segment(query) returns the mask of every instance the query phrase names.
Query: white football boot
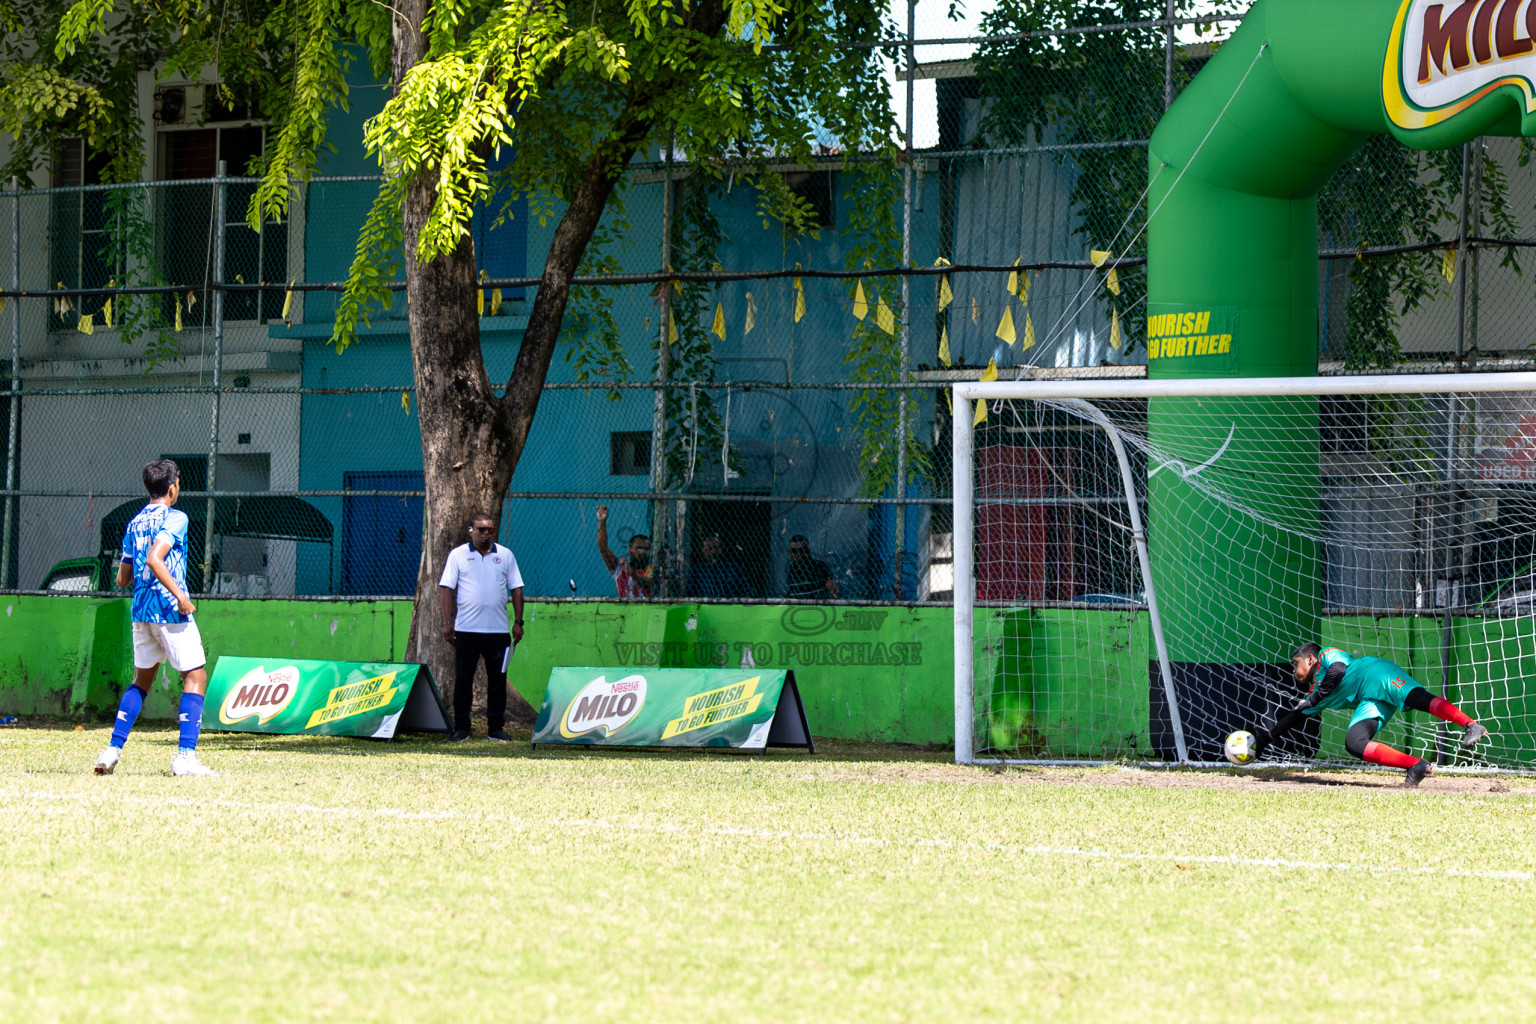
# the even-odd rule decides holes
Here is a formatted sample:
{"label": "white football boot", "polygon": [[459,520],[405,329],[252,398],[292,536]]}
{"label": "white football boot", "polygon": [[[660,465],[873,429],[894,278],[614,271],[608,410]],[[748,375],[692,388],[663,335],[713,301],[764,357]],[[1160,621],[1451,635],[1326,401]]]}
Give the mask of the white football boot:
{"label": "white football boot", "polygon": [[120,759],[120,749],[109,745],[99,756],[94,765],[94,772],[98,775],[105,775],[112,774]]}
{"label": "white football boot", "polygon": [[174,758],[171,767],[174,776],[216,776],[217,772],[202,763],[194,751],[180,751]]}

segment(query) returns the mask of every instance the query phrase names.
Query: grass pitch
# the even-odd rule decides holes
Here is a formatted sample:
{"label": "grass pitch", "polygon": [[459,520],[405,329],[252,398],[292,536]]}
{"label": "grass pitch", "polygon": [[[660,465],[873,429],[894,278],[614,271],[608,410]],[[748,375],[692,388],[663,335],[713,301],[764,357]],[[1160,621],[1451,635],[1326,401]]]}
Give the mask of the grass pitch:
{"label": "grass pitch", "polygon": [[1398,775],[957,768],[944,754],[833,744],[817,756],[535,752],[524,743],[369,742],[205,734],[201,750],[218,779],[171,778],[173,731],[137,729],[114,777],[89,774],[107,730],[38,727],[0,730],[0,900],[0,1019],[8,1021],[1181,1021],[1518,1020],[1535,1018],[1536,785],[1528,780],[1432,777],[1418,793],[1389,788]]}

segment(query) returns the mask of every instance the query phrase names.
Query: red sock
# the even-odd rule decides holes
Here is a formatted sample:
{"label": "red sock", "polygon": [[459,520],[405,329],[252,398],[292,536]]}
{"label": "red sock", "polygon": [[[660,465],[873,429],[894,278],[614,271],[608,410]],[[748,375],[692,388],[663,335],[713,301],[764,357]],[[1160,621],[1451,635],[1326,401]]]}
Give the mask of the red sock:
{"label": "red sock", "polygon": [[1387,766],[1406,769],[1416,764],[1421,759],[1413,755],[1401,752],[1383,743],[1372,741],[1366,744],[1363,754],[1364,761]]}
{"label": "red sock", "polygon": [[1463,726],[1471,724],[1472,720],[1455,705],[1441,697],[1436,696],[1431,698],[1428,709],[1430,714],[1438,718]]}

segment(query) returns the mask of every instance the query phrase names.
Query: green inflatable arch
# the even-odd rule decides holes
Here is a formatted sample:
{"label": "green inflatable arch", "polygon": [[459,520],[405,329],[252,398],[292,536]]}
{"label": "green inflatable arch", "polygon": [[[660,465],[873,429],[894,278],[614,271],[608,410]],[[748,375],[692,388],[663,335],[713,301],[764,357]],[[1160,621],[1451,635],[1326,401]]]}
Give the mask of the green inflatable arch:
{"label": "green inflatable arch", "polygon": [[[1536,135],[1536,0],[1260,0],[1166,114],[1150,142],[1148,199],[1148,372],[1151,379],[1312,375],[1318,371],[1317,191],[1369,134],[1389,132],[1416,149],[1450,148],[1481,134]],[[1177,472],[1156,472],[1149,481],[1153,569],[1180,694],[1231,692],[1244,675],[1276,673],[1291,644],[1318,637],[1321,590],[1317,545],[1318,459],[1317,401],[1308,399],[1153,399],[1148,408],[1152,443],[1190,467],[1201,464],[1231,438],[1205,479],[1252,509],[1273,510],[1273,516],[1238,516]],[[1274,406],[1270,427],[1246,426],[1231,413],[1240,401],[1249,415],[1260,402]],[[1191,757],[1211,756],[1210,738],[1224,722],[1190,734]],[[1220,572],[1187,572],[1220,563]]]}

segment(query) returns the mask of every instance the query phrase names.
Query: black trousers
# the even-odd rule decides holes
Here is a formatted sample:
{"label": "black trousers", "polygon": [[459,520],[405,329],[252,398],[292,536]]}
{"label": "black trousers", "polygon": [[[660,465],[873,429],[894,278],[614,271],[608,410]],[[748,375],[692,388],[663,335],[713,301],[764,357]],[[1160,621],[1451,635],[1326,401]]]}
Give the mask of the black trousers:
{"label": "black trousers", "polygon": [[458,631],[456,635],[455,650],[456,674],[453,703],[455,729],[469,731],[473,696],[473,684],[477,663],[484,659],[487,678],[487,715],[488,731],[493,732],[504,729],[507,700],[507,677],[502,665],[511,641],[510,633],[479,633]]}

